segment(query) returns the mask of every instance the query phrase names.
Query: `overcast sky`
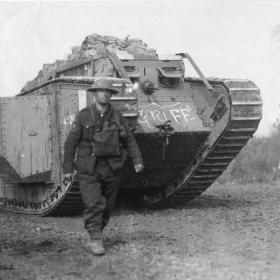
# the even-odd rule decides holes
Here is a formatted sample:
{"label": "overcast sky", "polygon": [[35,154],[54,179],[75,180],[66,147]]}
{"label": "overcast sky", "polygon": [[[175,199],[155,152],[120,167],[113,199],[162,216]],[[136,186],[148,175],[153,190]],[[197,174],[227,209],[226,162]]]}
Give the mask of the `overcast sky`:
{"label": "overcast sky", "polygon": [[261,90],[264,104],[264,116],[258,133],[264,134],[268,132],[271,125],[280,114],[280,53],[280,1],[213,1],[209,0],[201,1],[117,1],[79,2],[28,2],[0,3],[0,96],[9,96],[17,94],[26,81],[33,79],[41,68],[43,63],[49,63],[62,58],[69,52],[71,46],[79,45],[88,34],[96,33],[124,38],[128,35],[142,39],[151,47],[156,49],[161,54],[170,54],[183,51],[191,54],[207,77],[245,78],[253,80]]}

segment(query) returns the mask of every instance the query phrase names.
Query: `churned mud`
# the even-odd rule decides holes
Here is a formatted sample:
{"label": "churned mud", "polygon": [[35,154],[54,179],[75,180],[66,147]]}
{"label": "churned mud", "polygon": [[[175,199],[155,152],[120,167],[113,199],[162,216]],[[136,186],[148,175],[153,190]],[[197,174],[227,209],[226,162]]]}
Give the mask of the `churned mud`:
{"label": "churned mud", "polygon": [[189,279],[280,279],[280,183],[268,185],[256,184],[239,185],[235,184],[217,185],[213,186],[199,198],[187,205],[178,209],[167,209],[159,211],[146,211],[138,212],[125,210],[117,211],[104,233],[107,253],[104,257],[92,257],[85,248],[86,235],[84,231],[81,217],[43,218],[31,216],[8,214],[0,211],[0,279],[6,280],[11,279],[103,279],[156,279],[160,280]]}

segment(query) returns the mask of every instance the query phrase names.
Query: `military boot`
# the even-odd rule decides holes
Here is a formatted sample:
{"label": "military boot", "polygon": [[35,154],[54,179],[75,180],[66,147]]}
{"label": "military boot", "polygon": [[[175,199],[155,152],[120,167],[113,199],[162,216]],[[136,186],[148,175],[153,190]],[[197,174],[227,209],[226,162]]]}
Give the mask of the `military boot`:
{"label": "military boot", "polygon": [[87,243],[87,247],[91,254],[96,255],[101,255],[105,254],[105,250],[103,240],[102,238],[94,239],[90,237]]}

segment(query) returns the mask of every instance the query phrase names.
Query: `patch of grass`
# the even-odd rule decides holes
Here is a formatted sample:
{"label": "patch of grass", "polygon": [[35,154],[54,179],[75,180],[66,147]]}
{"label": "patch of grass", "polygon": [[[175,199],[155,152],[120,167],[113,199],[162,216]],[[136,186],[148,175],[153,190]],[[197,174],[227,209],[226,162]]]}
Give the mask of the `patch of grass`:
{"label": "patch of grass", "polygon": [[255,137],[251,139],[238,155],[231,163],[227,169],[219,179],[218,182],[222,183],[230,181],[235,181],[244,183],[251,182],[271,182],[280,179],[280,122],[279,120],[273,125],[273,130],[269,136],[263,137]]}

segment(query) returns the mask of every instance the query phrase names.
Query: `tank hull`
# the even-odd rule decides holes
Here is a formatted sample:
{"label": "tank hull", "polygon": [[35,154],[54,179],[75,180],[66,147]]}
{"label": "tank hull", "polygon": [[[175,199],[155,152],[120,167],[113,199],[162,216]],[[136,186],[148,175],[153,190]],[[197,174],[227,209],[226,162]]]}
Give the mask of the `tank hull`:
{"label": "tank hull", "polygon": [[[175,207],[196,197],[206,190],[221,174],[255,132],[261,119],[261,113],[262,103],[259,90],[253,82],[246,80],[213,79],[209,81],[219,94],[209,95],[201,80],[188,78],[184,80],[184,87],[187,91],[182,97],[178,96],[173,103],[172,97],[168,99],[164,92],[161,98],[161,108],[154,107],[154,100],[147,100],[145,96],[138,95],[138,102],[131,98],[130,102],[137,102],[138,107],[132,106],[138,110],[138,122],[134,111],[129,111],[131,107],[124,109],[123,99],[113,101],[121,110],[135,129],[135,136],[143,155],[146,169],[142,175],[135,175],[129,161],[126,165],[120,193],[120,203],[127,203],[132,200],[137,202],[138,206],[147,207]],[[47,137],[50,145],[42,142],[38,147],[51,147],[46,151],[50,157],[49,161],[35,166],[42,166],[41,170],[20,169],[21,179],[17,178],[13,171],[18,165],[11,163],[10,154],[3,147],[3,134],[2,138],[1,163],[7,167],[1,177],[1,192],[4,199],[0,209],[13,212],[38,215],[68,215],[81,213],[83,208],[77,180],[64,186],[61,170],[62,149],[65,138],[70,128],[72,116],[79,110],[79,93],[92,84],[92,80],[83,79],[79,81],[59,83],[55,86],[51,83],[34,91],[34,95],[41,95],[45,103],[56,110],[50,110],[49,125],[60,129],[50,129],[48,137],[44,135],[43,140]],[[165,120],[164,117],[171,118],[176,131],[168,139],[157,133],[156,125],[157,121]],[[44,87],[49,86],[48,90],[44,91]],[[27,94],[32,99],[32,92]],[[5,177],[6,173],[10,174],[9,178]],[[63,112],[61,115],[56,112]]]}

